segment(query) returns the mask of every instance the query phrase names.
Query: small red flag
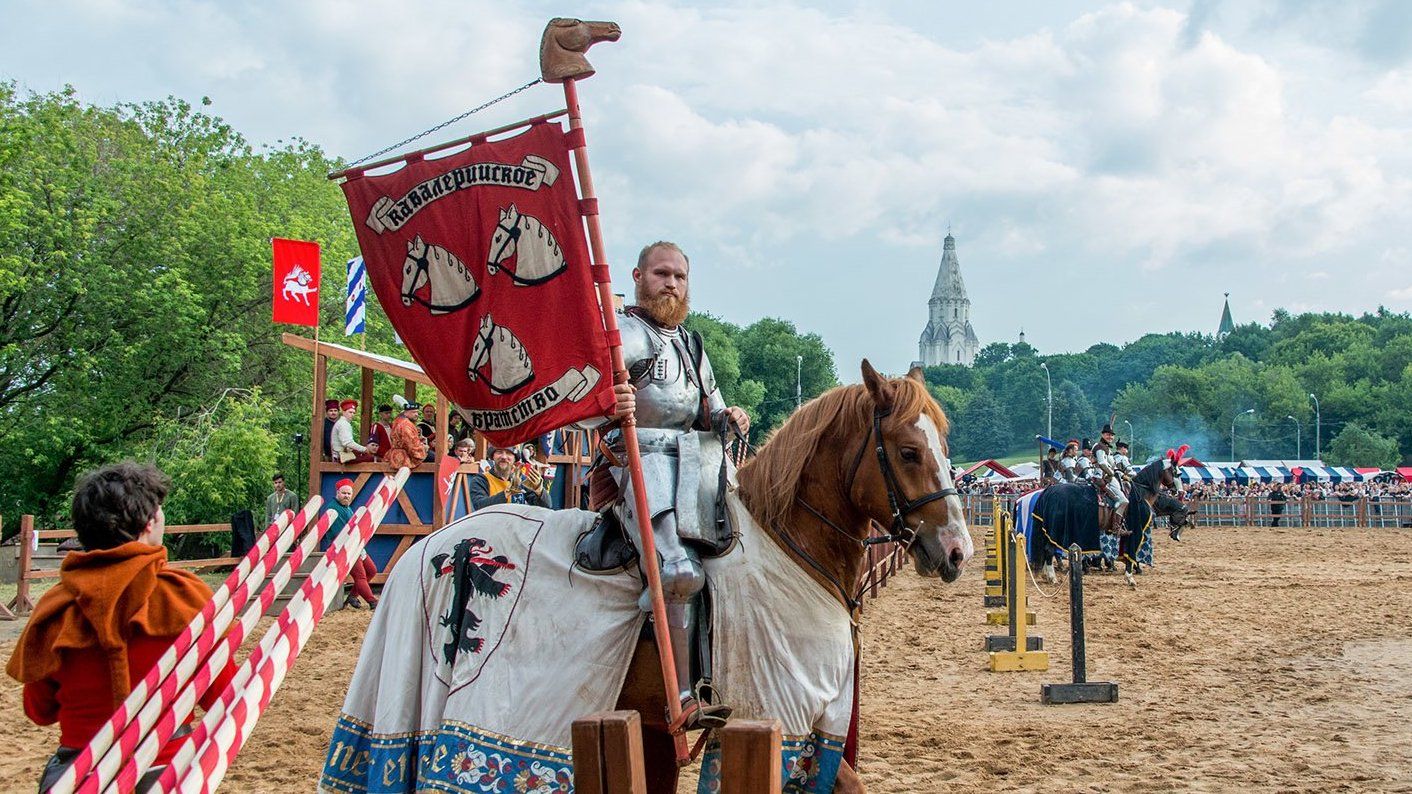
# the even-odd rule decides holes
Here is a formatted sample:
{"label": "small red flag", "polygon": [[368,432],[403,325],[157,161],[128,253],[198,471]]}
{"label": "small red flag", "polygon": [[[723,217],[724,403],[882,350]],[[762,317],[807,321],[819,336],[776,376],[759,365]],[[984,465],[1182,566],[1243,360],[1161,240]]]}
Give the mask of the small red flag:
{"label": "small red flag", "polygon": [[452,489],[459,466],[461,462],[459,458],[453,455],[448,455],[443,457],[438,466],[438,484],[441,491],[443,504],[450,502]]}
{"label": "small red flag", "polygon": [[320,246],[315,242],[274,238],[272,242],[273,250],[273,322],[312,326],[318,326],[320,270]]}

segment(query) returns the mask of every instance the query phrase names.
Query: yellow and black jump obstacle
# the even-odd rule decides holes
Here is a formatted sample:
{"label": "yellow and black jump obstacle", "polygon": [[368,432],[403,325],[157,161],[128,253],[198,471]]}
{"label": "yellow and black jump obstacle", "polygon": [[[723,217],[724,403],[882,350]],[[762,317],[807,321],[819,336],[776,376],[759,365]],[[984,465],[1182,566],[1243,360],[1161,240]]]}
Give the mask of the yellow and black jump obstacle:
{"label": "yellow and black jump obstacle", "polygon": [[1041,690],[1041,700],[1043,704],[1089,703],[1112,703],[1118,701],[1118,684],[1111,682],[1089,682],[1086,676],[1086,648],[1084,623],[1082,553],[1078,545],[1069,546],[1070,616],[1073,682],[1069,683],[1043,684]]}
{"label": "yellow and black jump obstacle", "polygon": [[1043,650],[1043,637],[1029,635],[1029,627],[1035,624],[1035,615],[1028,607],[1025,584],[1027,559],[1023,534],[1012,533],[1008,513],[1001,515],[996,532],[1003,562],[1002,569],[1004,574],[1006,610],[999,614],[1004,620],[995,620],[997,613],[988,613],[988,623],[1008,625],[1008,634],[987,636],[986,648],[989,653],[988,670],[998,672],[1023,671],[1041,671],[1049,669],[1049,654]]}

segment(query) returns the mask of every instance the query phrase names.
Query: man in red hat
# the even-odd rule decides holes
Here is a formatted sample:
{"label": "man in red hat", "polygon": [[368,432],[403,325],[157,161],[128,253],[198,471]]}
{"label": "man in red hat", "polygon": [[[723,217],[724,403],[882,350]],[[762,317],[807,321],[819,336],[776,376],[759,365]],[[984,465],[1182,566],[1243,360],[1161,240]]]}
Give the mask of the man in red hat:
{"label": "man in red hat", "polygon": [[339,417],[340,410],[338,401],[333,399],[327,399],[324,405],[325,412],[324,416],[322,442],[322,460],[331,460],[332,431]]}
{"label": "man in red hat", "polygon": [[342,464],[374,462],[374,454],[377,450],[376,443],[365,446],[357,443],[351,422],[357,410],[357,401],[349,399],[340,404],[341,414],[333,428],[331,442],[331,451],[332,459]]}

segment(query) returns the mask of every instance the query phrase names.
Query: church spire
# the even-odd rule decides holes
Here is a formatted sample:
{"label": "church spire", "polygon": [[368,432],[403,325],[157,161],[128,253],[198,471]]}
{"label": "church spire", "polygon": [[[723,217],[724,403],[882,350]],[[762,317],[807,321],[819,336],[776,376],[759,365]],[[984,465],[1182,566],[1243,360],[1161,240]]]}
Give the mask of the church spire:
{"label": "church spire", "polygon": [[1229,306],[1229,292],[1225,292],[1225,302],[1219,324],[1216,336],[1218,340],[1223,339],[1235,330]]}
{"label": "church spire", "polygon": [[961,275],[959,263],[956,252],[955,239],[949,231],[944,240],[944,249],[937,276],[931,296],[931,301],[946,300],[968,300],[965,285]]}

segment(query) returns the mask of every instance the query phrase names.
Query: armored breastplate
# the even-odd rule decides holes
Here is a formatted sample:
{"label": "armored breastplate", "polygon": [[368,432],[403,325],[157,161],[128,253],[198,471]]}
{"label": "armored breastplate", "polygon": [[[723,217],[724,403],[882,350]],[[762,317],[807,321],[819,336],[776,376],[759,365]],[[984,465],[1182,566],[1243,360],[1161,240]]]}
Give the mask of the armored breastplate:
{"label": "armored breastplate", "polygon": [[639,427],[680,430],[690,430],[700,410],[701,391],[695,382],[695,372],[688,374],[691,363],[685,356],[685,345],[680,339],[680,331],[664,332],[629,314],[622,323],[623,348],[628,371],[635,376],[633,384],[636,388],[636,418]]}

